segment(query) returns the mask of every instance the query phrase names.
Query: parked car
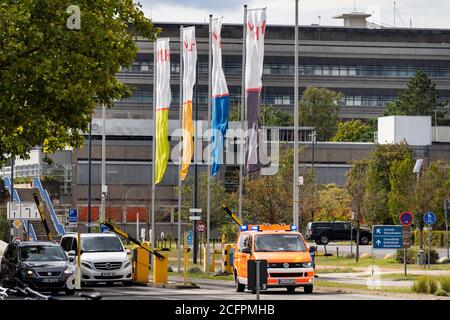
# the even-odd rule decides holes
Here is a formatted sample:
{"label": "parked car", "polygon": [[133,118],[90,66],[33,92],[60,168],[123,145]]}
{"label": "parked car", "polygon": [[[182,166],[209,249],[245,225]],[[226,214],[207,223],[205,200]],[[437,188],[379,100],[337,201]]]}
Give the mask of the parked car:
{"label": "parked car", "polygon": [[[119,237],[112,233],[80,233],[81,247],[80,246],[81,267],[81,284],[104,282],[108,283],[121,282],[125,285],[132,285],[132,269],[131,262],[128,256],[130,250],[125,249]],[[67,253],[72,252],[76,253],[78,248],[78,239],[76,233],[68,233],[61,238],[61,246]]]}
{"label": "parked car", "polygon": [[69,295],[73,295],[75,291],[75,276],[76,268],[72,263],[75,257],[67,257],[60,245],[52,242],[24,242],[14,241],[7,246],[0,264],[0,286],[13,288],[19,284],[23,283],[36,290],[56,292],[60,291],[64,291]]}
{"label": "parked car", "polygon": [[[356,242],[356,234],[357,236],[356,228],[349,222],[336,221],[334,222],[312,222],[308,223],[305,234],[305,238],[308,240],[312,240],[319,244],[325,245],[334,240],[352,240]],[[360,228],[359,243],[363,245],[367,245],[371,242],[372,234],[370,230],[365,228]]]}

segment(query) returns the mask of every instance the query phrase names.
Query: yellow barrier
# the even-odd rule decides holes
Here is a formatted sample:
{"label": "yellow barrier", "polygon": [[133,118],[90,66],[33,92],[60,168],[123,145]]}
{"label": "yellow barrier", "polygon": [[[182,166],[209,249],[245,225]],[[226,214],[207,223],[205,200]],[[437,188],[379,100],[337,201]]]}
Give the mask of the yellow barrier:
{"label": "yellow barrier", "polygon": [[235,244],[225,244],[223,245],[222,254],[222,271],[225,272],[232,274],[233,270],[233,268],[231,256],[232,250],[235,246]]}
{"label": "yellow barrier", "polygon": [[154,284],[167,284],[168,280],[168,260],[169,252],[167,251],[158,251],[158,253],[164,257],[163,259],[156,257],[154,257],[153,262],[153,280]]}
{"label": "yellow barrier", "polygon": [[141,247],[137,247],[133,249],[133,276],[133,282],[138,284],[142,284],[146,285],[149,281],[149,252]]}

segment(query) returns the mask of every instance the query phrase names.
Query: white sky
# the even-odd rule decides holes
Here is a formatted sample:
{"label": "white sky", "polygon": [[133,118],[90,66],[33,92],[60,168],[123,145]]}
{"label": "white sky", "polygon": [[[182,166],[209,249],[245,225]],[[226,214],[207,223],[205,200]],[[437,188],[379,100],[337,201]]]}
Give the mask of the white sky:
{"label": "white sky", "polygon": [[[223,16],[224,23],[242,23],[243,5],[247,4],[249,8],[262,7],[267,7],[267,14],[268,24],[294,24],[295,0],[158,0],[133,0],[141,3],[146,16],[157,22],[207,22],[210,13],[216,16]],[[397,15],[396,22],[396,27],[409,27],[411,19],[413,28],[450,28],[450,0],[396,0]],[[332,19],[336,15],[351,12],[354,8],[354,0],[299,0],[300,11],[299,20],[301,25],[307,25],[319,23],[319,15],[321,25],[328,25],[339,26],[343,25],[342,20]],[[370,13],[374,16],[367,20],[389,26],[394,26],[394,0],[356,0],[356,11]]]}

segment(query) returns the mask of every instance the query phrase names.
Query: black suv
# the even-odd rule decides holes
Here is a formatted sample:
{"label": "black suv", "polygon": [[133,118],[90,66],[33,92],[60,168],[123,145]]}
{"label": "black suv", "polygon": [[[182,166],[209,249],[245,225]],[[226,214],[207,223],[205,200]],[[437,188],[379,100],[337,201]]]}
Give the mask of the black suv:
{"label": "black suv", "polygon": [[[348,222],[343,222],[338,221],[334,222],[312,222],[308,223],[306,230],[305,236],[307,240],[312,240],[316,242],[319,246],[320,244],[324,245],[328,244],[332,240],[349,240],[353,237],[353,238],[356,243],[356,229],[353,225],[353,236],[352,234],[351,224]],[[372,234],[370,230],[361,228],[360,233],[359,243],[363,245],[367,245],[371,242]]]}
{"label": "black suv", "polygon": [[7,247],[1,260],[0,271],[0,286],[13,288],[22,283],[27,285],[34,289],[53,292],[64,291],[69,295],[73,295],[75,291],[75,266],[72,264],[73,256],[69,260],[60,245],[50,242],[11,242]]}

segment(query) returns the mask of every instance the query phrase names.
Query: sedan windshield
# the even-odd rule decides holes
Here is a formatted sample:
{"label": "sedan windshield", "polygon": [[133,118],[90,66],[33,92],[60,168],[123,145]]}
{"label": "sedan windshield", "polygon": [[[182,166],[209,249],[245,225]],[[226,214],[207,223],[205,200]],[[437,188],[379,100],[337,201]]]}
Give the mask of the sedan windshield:
{"label": "sedan windshield", "polygon": [[81,249],[85,252],[123,252],[124,250],[121,242],[118,237],[94,237],[82,239],[81,245]]}
{"label": "sedan windshield", "polygon": [[20,248],[20,260],[23,261],[66,261],[66,256],[61,247],[55,246],[28,246]]}
{"label": "sedan windshield", "polygon": [[264,235],[259,235],[255,236],[255,252],[293,252],[306,251],[305,245],[303,241],[299,235],[291,234],[268,234]]}

